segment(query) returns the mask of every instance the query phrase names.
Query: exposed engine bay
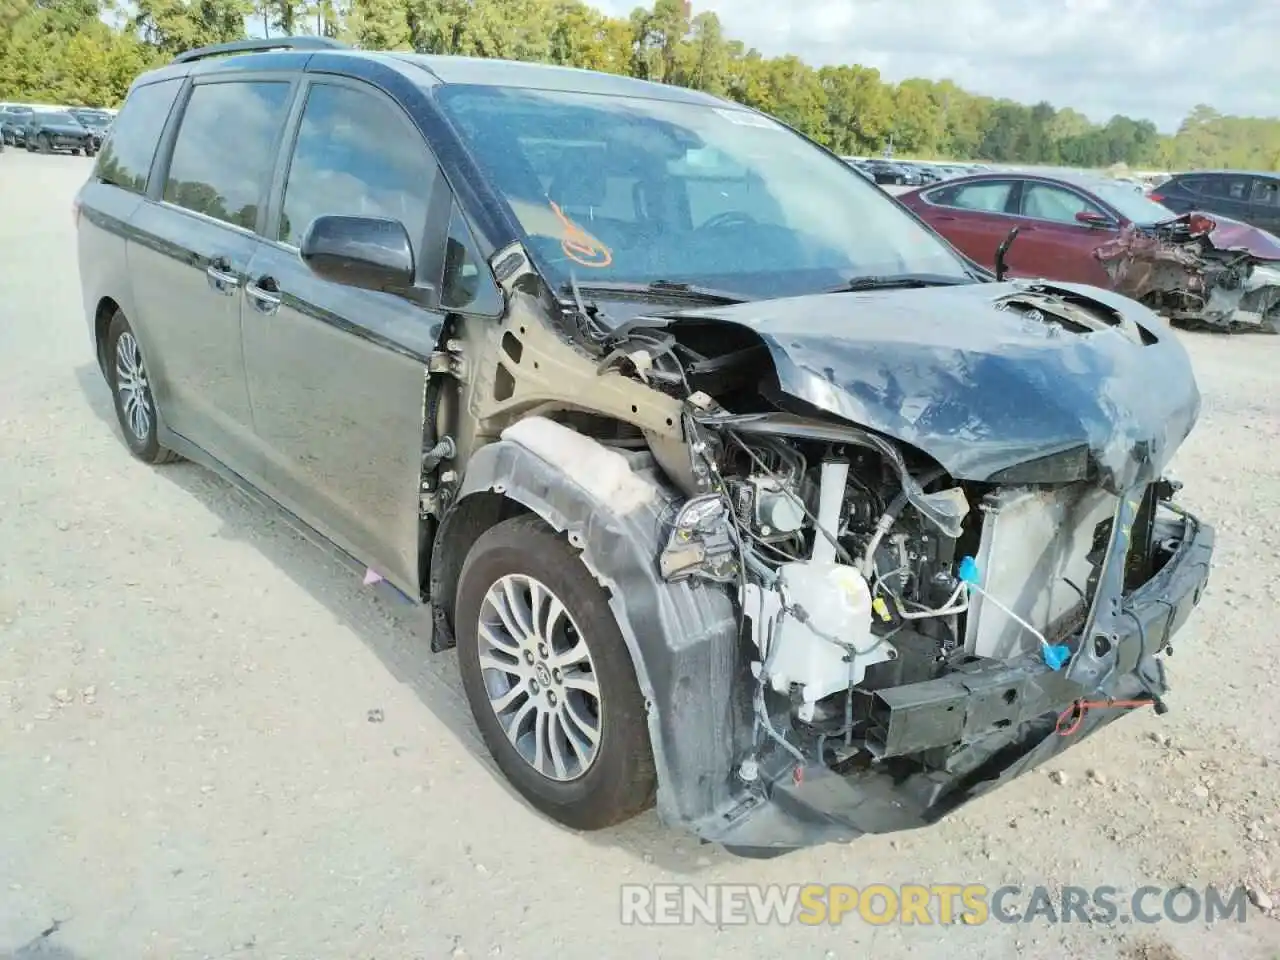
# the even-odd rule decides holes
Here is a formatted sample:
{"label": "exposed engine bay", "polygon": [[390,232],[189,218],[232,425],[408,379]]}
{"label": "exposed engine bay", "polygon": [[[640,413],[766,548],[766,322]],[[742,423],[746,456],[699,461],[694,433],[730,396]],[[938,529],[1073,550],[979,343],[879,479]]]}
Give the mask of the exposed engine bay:
{"label": "exposed engine bay", "polygon": [[[690,496],[673,518],[658,568],[668,583],[693,578],[729,585],[735,590],[756,684],[753,707],[759,737],[804,763],[838,764],[859,756],[878,759],[922,753],[945,744],[948,732],[919,722],[911,730],[885,710],[885,692],[938,679],[974,663],[1035,661],[1059,672],[1067,662],[1096,595],[1120,498],[1099,486],[1079,448],[1000,472],[1004,483],[960,481],[934,459],[878,432],[831,419],[778,389],[767,353],[757,339],[694,323],[672,336],[638,327],[616,331],[605,365],[624,369],[686,399],[689,464],[654,443],[660,462]],[[1040,336],[1099,333],[1122,337],[1136,348],[1155,342],[1151,334],[1094,300],[1038,287],[1017,290],[996,304]],[[1135,521],[1142,538],[1134,544],[1129,582],[1150,577],[1161,561],[1151,551],[1151,523],[1159,485],[1152,486]],[[742,775],[749,780],[759,764],[754,754],[745,758]],[[1019,694],[1012,687],[1002,694],[1010,706]]]}
{"label": "exposed engine bay", "polygon": [[1224,229],[1218,220],[1202,214],[1189,214],[1146,228],[1130,225],[1115,239],[1094,251],[1118,290],[1171,320],[1188,326],[1231,331],[1246,330],[1274,333],[1280,329],[1280,249],[1260,249],[1248,240],[1244,225]]}
{"label": "exposed engine bay", "polygon": [[807,734],[824,762],[835,762],[861,752],[878,757],[911,752],[914,744],[896,739],[878,723],[878,691],[929,680],[979,659],[1017,660],[1033,656],[1059,670],[1071,652],[1064,641],[1082,626],[1096,586],[1116,497],[1081,483],[1051,491],[954,483],[940,468],[905,461],[896,450],[868,433],[841,444],[748,433],[725,427],[726,442],[708,468],[721,492],[692,498],[678,513],[659,566],[665,578],[700,577],[735,584],[754,648],[752,670],[760,686],[754,707],[762,730],[788,750],[797,749],[772,725],[764,689],[789,699],[792,725]]}

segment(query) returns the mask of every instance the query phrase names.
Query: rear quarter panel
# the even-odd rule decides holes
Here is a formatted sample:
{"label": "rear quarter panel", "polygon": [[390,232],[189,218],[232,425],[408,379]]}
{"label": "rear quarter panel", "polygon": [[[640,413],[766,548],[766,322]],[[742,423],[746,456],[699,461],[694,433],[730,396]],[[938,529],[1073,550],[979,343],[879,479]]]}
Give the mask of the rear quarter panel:
{"label": "rear quarter panel", "polygon": [[128,318],[137,315],[127,257],[127,241],[130,221],[144,200],[140,195],[91,179],[79,191],[80,212],[77,233],[77,252],[84,311],[91,344],[101,367],[102,359],[96,337],[95,321],[99,306],[107,299],[114,301]]}

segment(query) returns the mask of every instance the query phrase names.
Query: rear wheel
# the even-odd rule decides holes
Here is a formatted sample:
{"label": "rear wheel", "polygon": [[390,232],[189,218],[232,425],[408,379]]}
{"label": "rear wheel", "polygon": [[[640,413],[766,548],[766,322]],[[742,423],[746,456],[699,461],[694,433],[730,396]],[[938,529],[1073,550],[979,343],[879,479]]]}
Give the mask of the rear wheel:
{"label": "rear wheel", "polygon": [[523,515],[500,523],[483,534],[471,548],[460,575],[454,616],[459,666],[466,695],[484,741],[503,773],[535,808],[568,827],[589,831],[624,822],[652,804],[656,780],[644,705],[629,654],[602,587],[592,577],[573,548],[535,516]]}
{"label": "rear wheel", "polygon": [[117,312],[110,323],[106,340],[107,378],[113,394],[114,406],[126,445],[134,456],[147,463],[160,464],[176,460],[178,456],[158,443],[156,409],[139,344],[123,313]]}

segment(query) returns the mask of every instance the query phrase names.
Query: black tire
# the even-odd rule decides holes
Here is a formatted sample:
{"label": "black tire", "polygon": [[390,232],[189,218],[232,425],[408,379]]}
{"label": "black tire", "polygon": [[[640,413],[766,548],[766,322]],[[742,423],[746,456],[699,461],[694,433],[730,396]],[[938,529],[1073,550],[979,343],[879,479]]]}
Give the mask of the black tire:
{"label": "black tire", "polygon": [[72,148],[71,152],[73,156],[78,156],[82,153],[80,148]]}
{"label": "black tire", "polygon": [[[495,525],[478,538],[467,556],[460,574],[454,616],[458,661],[464,689],[485,744],[506,777],[532,806],[559,823],[578,830],[602,829],[630,819],[654,803],[656,776],[643,701],[628,650],[608,603],[608,594],[592,577],[573,548],[535,515],[522,515]],[[536,578],[560,599],[587,647],[600,693],[599,747],[587,770],[575,779],[560,782],[542,774],[523,758],[509,739],[491,705],[479,659],[478,625],[485,594],[501,578],[512,573]]]}
{"label": "black tire", "polygon": [[[138,459],[146,463],[158,465],[178,460],[178,455],[158,444],[156,406],[147,380],[144,384],[141,394],[147,415],[147,428],[141,436],[135,430],[125,409],[119,385],[119,362],[117,356],[119,342],[126,334],[136,342],[136,338],[123,314],[117,311],[110,322],[105,343],[106,375],[112,394],[113,404],[124,441],[130,452]],[[145,370],[139,359],[139,365],[145,377]]]}
{"label": "black tire", "polygon": [[53,147],[51,139],[45,133],[39,136],[38,144],[39,152],[43,154],[51,154],[53,151]]}

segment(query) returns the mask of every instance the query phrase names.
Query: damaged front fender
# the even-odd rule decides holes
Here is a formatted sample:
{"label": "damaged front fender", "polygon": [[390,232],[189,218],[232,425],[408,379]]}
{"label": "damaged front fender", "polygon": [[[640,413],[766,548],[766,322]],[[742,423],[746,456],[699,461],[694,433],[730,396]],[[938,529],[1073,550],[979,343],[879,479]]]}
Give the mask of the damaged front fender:
{"label": "damaged front fender", "polygon": [[[621,454],[542,417],[522,420],[503,433],[503,439],[479,450],[469,462],[459,495],[436,540],[445,550],[456,529],[454,518],[464,517],[473,498],[497,494],[536,513],[581,552],[582,561],[609,594],[611,608],[630,653],[647,709],[651,743],[658,775],[657,811],[664,821],[705,832],[697,823],[731,801],[733,782],[731,769],[736,743],[750,741],[751,719],[748,678],[738,651],[739,624],[729,586],[697,580],[669,584],[661,579],[655,558],[662,552],[669,521],[685,498],[667,485],[650,454]],[[449,576],[432,573],[432,604],[447,617],[451,616],[454,584]],[[441,562],[434,570],[447,571],[451,565]]]}

